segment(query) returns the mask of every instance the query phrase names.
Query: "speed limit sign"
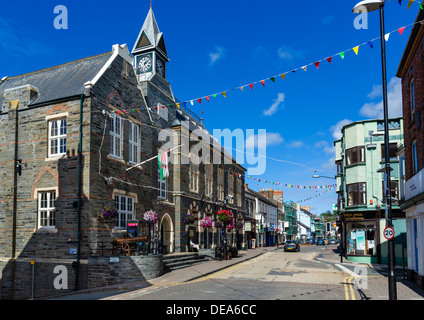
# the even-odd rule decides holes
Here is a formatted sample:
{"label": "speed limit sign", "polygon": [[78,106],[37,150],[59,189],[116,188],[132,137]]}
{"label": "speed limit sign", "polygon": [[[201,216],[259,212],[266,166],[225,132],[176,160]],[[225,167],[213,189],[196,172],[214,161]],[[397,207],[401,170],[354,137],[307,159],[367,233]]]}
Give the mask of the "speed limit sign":
{"label": "speed limit sign", "polygon": [[393,227],[386,227],[384,230],[384,236],[387,240],[391,240],[393,239],[395,235],[395,231],[394,231]]}

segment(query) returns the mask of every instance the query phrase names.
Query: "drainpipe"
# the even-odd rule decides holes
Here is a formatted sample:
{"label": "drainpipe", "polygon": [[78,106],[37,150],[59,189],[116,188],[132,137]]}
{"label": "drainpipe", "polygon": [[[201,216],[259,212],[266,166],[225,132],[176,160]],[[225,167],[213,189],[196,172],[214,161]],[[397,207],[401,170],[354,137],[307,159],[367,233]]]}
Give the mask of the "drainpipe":
{"label": "drainpipe", "polygon": [[79,140],[79,151],[78,149],[79,157],[79,165],[78,188],[78,215],[77,222],[78,226],[77,227],[78,231],[77,242],[78,240],[77,249],[76,273],[75,282],[75,291],[78,291],[79,287],[79,282],[80,264],[81,254],[80,250],[81,246],[81,208],[82,186],[82,131],[83,115],[83,111],[84,95],[81,95],[80,102],[80,117]]}

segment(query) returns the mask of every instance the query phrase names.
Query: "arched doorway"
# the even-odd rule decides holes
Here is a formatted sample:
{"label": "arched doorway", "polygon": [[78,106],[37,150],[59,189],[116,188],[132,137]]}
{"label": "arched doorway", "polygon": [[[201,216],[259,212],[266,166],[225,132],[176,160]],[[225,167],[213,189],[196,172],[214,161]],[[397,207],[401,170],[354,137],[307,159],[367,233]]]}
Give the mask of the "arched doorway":
{"label": "arched doorway", "polygon": [[190,249],[190,241],[191,241],[196,245],[200,245],[201,243],[200,234],[201,220],[199,217],[200,211],[198,203],[196,201],[192,201],[189,206],[187,213],[188,214],[192,215],[194,218],[194,225],[189,225],[187,226],[188,238],[188,243]]}
{"label": "arched doorway", "polygon": [[[214,233],[212,228],[204,228],[203,231],[203,245],[204,249],[209,249],[213,248],[214,238]],[[212,207],[209,203],[205,208],[204,217],[207,217],[213,220],[213,212]]]}
{"label": "arched doorway", "polygon": [[169,214],[165,213],[162,218],[161,220],[160,231],[160,239],[164,248],[164,252],[162,253],[170,253],[174,252],[174,230],[172,220]]}

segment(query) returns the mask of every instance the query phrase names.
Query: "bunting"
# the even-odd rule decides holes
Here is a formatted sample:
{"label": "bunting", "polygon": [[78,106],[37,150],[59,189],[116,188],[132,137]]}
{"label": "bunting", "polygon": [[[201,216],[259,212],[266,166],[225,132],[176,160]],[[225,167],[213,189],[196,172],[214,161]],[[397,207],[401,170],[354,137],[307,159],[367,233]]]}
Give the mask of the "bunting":
{"label": "bunting", "polygon": [[[179,110],[181,107],[181,103],[185,108],[188,101],[193,107],[196,101],[201,104],[204,99],[210,102],[210,97],[217,98],[218,95],[221,95],[225,98],[227,98],[227,93],[231,91],[239,90],[244,92],[244,87],[249,86],[252,91],[256,83],[261,83],[264,88],[266,85],[266,81],[270,80],[274,83],[276,83],[276,78],[280,77],[285,81],[287,74],[291,73],[295,73],[296,71],[301,69],[306,72],[308,71],[308,66],[313,65],[318,69],[322,66],[321,61],[327,61],[330,65],[336,56],[343,60],[347,57],[347,53],[350,51],[354,52],[356,56],[359,55],[359,51],[360,47],[366,45],[370,47],[371,49],[374,48],[374,41],[375,41],[381,38],[377,37],[364,43],[357,45],[351,48],[338,53],[319,60],[315,60],[312,62],[301,67],[296,68],[286,72],[244,85],[216,93],[182,102],[176,102],[172,104],[169,104],[169,106],[175,105]],[[392,33],[397,32],[401,35],[403,34],[406,27],[409,27],[419,23],[424,23],[424,20],[418,21],[406,26],[401,27],[388,33],[386,33],[384,37],[386,41],[389,41],[389,38]],[[131,109],[131,111],[145,110],[144,108],[142,109]],[[409,7],[414,0],[410,0]],[[421,2],[420,5],[422,7]]]}

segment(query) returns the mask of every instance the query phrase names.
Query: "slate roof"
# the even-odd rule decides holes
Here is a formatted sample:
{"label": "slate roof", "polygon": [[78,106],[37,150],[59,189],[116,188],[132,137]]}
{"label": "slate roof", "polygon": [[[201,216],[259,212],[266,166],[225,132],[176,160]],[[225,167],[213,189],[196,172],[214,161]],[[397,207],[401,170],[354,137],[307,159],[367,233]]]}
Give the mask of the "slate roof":
{"label": "slate roof", "polygon": [[7,89],[13,88],[25,85],[32,85],[38,89],[38,97],[31,105],[42,103],[68,97],[79,95],[85,93],[84,83],[93,79],[110,58],[113,52],[108,52],[102,54],[66,63],[61,65],[9,78],[0,83],[0,106],[3,106],[3,92]]}

